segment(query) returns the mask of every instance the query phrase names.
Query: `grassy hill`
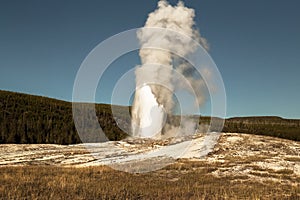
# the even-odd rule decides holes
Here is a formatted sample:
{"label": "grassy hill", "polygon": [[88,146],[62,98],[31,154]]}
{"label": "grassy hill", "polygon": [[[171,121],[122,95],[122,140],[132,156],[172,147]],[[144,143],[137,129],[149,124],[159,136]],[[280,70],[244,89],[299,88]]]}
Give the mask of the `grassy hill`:
{"label": "grassy hill", "polygon": [[[81,141],[76,131],[72,115],[72,103],[45,97],[31,95],[5,91],[0,91],[0,143],[44,143],[69,144],[80,143]],[[225,125],[223,131],[227,132],[248,133],[273,136],[300,141],[300,120],[295,120],[285,119],[278,117],[238,117],[234,118],[226,119]],[[95,107],[98,120],[107,137],[111,140],[120,140],[127,136],[117,125],[111,111],[111,105],[103,104],[97,104]],[[200,116],[200,124],[209,124],[210,118]],[[128,111],[128,107],[117,106],[119,115],[121,116],[123,112]],[[130,126],[130,121],[117,121],[126,126]],[[94,142],[92,137],[90,142]]]}

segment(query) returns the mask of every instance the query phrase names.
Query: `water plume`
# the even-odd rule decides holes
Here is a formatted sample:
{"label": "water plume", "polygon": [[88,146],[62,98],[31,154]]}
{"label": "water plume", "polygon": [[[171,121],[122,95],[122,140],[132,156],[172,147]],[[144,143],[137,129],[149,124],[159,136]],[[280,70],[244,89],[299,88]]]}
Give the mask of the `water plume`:
{"label": "water plume", "polygon": [[[181,58],[190,54],[196,50],[195,40],[199,43],[206,49],[208,49],[208,43],[200,34],[199,30],[195,28],[195,20],[194,22],[195,13],[193,9],[185,7],[184,2],[180,1],[174,7],[164,0],[159,0],[157,8],[154,12],[150,13],[145,24],[144,28],[137,33],[141,46],[139,53],[142,64],[136,68],[135,74],[136,76],[136,88],[132,111],[132,134],[136,137],[160,137],[163,135],[171,135],[174,131],[175,126],[170,119],[173,115],[175,106],[174,93],[178,88],[186,89],[195,95],[196,99],[198,105],[204,103],[206,98],[205,91],[200,88],[205,88],[205,84],[203,80],[194,76],[193,66]],[[181,132],[191,132],[196,129],[196,125],[191,121],[183,121],[183,127],[180,128]],[[188,87],[179,80],[175,73],[183,74],[190,87]],[[156,31],[146,28],[161,28],[161,31]],[[180,56],[172,53],[172,49],[179,53]],[[157,46],[160,48],[147,48],[147,46]],[[172,33],[167,31],[171,29]],[[179,37],[183,35],[186,37]]]}

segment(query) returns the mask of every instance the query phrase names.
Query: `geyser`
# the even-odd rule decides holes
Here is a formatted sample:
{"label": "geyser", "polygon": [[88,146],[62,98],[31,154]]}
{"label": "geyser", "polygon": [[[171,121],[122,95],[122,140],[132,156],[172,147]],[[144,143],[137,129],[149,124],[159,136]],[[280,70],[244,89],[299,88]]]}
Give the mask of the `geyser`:
{"label": "geyser", "polygon": [[[136,68],[136,88],[132,111],[132,135],[136,137],[159,137],[162,135],[171,135],[167,132],[175,128],[170,124],[165,124],[167,118],[173,114],[174,106],[174,91],[178,88],[185,88],[184,84],[179,83],[178,79],[174,75],[175,72],[185,75],[185,78],[193,89],[197,88],[193,93],[195,94],[198,104],[202,103],[205,100],[203,92],[199,91],[199,87],[203,87],[204,83],[202,79],[195,79],[195,76],[190,72],[193,67],[182,59],[180,59],[180,56],[187,56],[195,51],[195,40],[207,49],[208,47],[205,39],[201,37],[199,31],[194,28],[195,24],[194,19],[195,14],[194,10],[186,7],[181,1],[175,6],[170,5],[167,1],[163,0],[158,2],[158,7],[154,12],[150,13],[144,27],[137,34],[141,47],[139,53],[142,65]],[[172,53],[173,49],[181,55],[179,56]],[[158,46],[161,48],[147,48],[147,46]],[[150,28],[158,28],[162,30],[154,31]],[[192,129],[195,129],[195,124],[191,124]],[[186,126],[185,129],[190,130]],[[190,90],[190,88],[185,89]]]}
{"label": "geyser", "polygon": [[133,111],[134,117],[132,118],[137,119],[132,122],[132,123],[136,123],[132,125],[133,129],[133,133],[134,132],[136,136],[145,137],[154,137],[158,134],[159,134],[163,126],[163,124],[165,116],[163,105],[158,104],[156,98],[152,92],[151,88],[150,86],[145,84],[140,88],[137,89],[135,98],[136,106],[134,106]]}

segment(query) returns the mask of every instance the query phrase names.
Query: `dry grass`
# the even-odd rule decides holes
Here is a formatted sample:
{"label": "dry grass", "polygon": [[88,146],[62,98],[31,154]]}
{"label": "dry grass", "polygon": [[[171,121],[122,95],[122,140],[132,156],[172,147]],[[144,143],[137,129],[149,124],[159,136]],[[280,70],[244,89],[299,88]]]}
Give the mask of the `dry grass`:
{"label": "dry grass", "polygon": [[300,156],[296,157],[286,157],[285,160],[287,161],[296,162],[300,162]]}
{"label": "dry grass", "polygon": [[[46,166],[44,162],[40,163],[36,166],[0,167],[0,199],[210,199],[300,199],[300,188],[299,157],[300,143],[296,142],[266,137],[235,134],[222,134],[213,152],[203,159],[197,160],[182,159],[158,171],[144,174],[131,174],[113,170],[107,167],[89,167],[83,168],[51,166]],[[156,164],[151,161],[152,165]]]}
{"label": "dry grass", "polygon": [[208,164],[205,162],[198,162],[180,161],[159,171],[143,174],[130,174],[113,170],[107,167],[75,168],[70,168],[47,166],[1,167],[0,178],[0,199],[104,199],[300,199],[300,189],[297,185],[279,184],[271,181],[265,182],[258,182],[246,176],[214,177],[211,173],[218,168],[218,164]]}

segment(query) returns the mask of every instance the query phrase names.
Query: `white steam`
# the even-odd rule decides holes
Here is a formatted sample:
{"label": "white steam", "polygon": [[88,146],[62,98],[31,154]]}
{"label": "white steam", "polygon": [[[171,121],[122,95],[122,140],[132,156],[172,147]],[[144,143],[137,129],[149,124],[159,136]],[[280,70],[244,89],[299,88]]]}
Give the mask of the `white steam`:
{"label": "white steam", "polygon": [[[171,6],[166,0],[159,0],[158,7],[154,12],[150,13],[143,29],[138,32],[138,38],[141,44],[141,48],[139,54],[141,59],[142,65],[136,68],[136,91],[132,109],[132,135],[138,137],[151,137],[170,134],[170,132],[174,132],[174,127],[171,122],[165,123],[166,119],[172,115],[175,106],[173,94],[178,88],[182,88],[186,89],[195,95],[198,104],[202,104],[205,100],[205,91],[198,88],[205,88],[205,82],[200,78],[195,78],[193,67],[180,57],[184,57],[194,52],[197,49],[193,40],[197,41],[206,49],[208,49],[208,45],[205,39],[201,37],[199,31],[194,28],[195,24],[194,20],[195,14],[194,10],[184,6],[183,2],[180,1],[176,6]],[[183,127],[179,128],[185,131],[192,132],[196,128],[195,123],[183,122]],[[184,75],[185,79],[189,82],[189,87],[182,83],[174,74],[175,72]],[[148,28],[162,28],[160,32]],[[156,49],[151,48],[147,48],[147,46],[160,47]],[[172,50],[176,51],[178,55],[173,54]]]}

